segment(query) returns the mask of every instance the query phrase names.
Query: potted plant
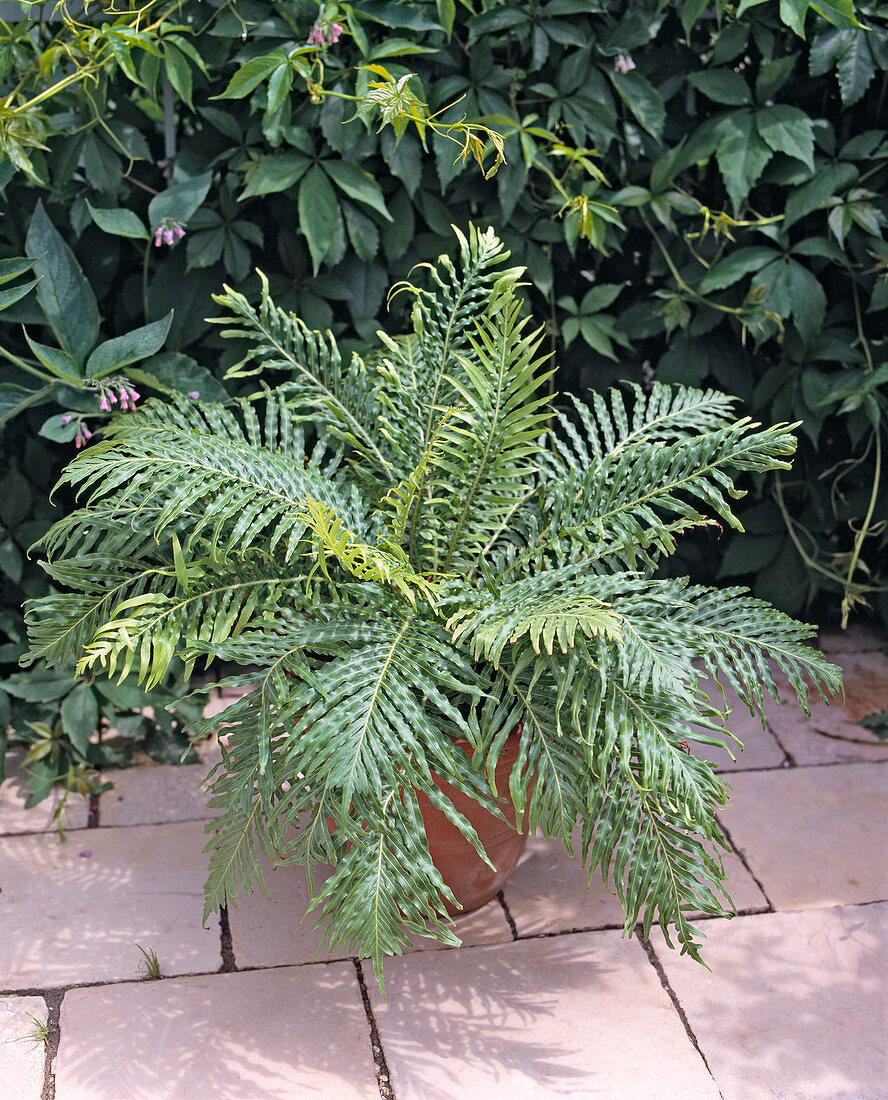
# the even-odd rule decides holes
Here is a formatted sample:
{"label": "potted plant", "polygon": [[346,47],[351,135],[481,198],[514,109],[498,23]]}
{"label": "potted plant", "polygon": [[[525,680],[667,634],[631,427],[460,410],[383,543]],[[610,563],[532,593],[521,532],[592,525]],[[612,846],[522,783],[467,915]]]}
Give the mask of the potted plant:
{"label": "potted plant", "polygon": [[[231,682],[255,685],[223,714],[228,739],[215,796],[224,814],[212,824],[208,912],[261,880],[259,853],[271,860],[334,866],[313,897],[331,941],[380,962],[419,933],[456,943],[446,905],[457,902],[429,854],[420,801],[436,810],[481,854],[482,844],[458,801],[579,848],[584,863],[611,878],[626,912],[626,930],[658,920],[694,958],[700,943],[687,914],[728,912],[718,848],[726,846],[715,815],[726,799],[725,782],[690,746],[722,743],[724,708],[699,690],[701,677],[714,673],[755,712],[776,689],[772,669],[780,668],[803,701],[808,677],[823,695],[838,690],[840,673],[802,641],[813,632],[737,588],[714,590],[656,574],[680,532],[709,522],[740,526],[732,511],[736,474],[786,468],[795,445],[789,425],[764,428],[732,415],[732,399],[715,392],[655,385],[556,406],[547,394],[552,373],[518,294],[520,274],[493,233],[472,229],[459,240],[459,264],[444,256],[427,268],[427,286],[400,283],[394,290],[412,297],[412,332],[397,339],[380,333],[379,355],[343,361],[335,341],[274,306],[264,280],[259,308],[226,287],[224,335],[245,341],[246,355],[229,377],[259,377],[253,393],[225,404],[151,402],[117,421],[63,473],[83,503],[43,538],[47,572],[69,591],[30,604],[31,660],[66,661],[157,684],[173,658],[220,658],[249,668]],[[513,757],[496,778],[497,761],[506,750]]]}

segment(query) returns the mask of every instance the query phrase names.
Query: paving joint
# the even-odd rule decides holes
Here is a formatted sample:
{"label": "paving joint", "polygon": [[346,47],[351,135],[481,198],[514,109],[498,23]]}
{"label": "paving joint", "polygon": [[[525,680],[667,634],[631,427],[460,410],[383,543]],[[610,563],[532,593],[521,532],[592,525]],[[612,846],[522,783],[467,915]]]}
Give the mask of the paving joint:
{"label": "paving joint", "polygon": [[[799,766],[793,755],[787,749],[771,723],[766,717],[765,722],[767,730],[774,739],[781,750],[784,754],[784,759],[779,767],[783,768]],[[777,769],[761,769],[764,770],[779,770]]]}
{"label": "paving joint", "polygon": [[396,1100],[391,1081],[391,1077],[368,990],[360,958],[352,958],[370,1031],[371,1051],[376,1069],[376,1078],[381,1100]]}
{"label": "paving joint", "polygon": [[47,1034],[44,1041],[45,1053],[43,1084],[40,1100],[55,1100],[55,1085],[54,1064],[60,1041],[60,1010],[65,991],[61,989],[48,991],[43,994],[48,1009],[47,1028]]}
{"label": "paving joint", "polygon": [[235,972],[238,970],[235,956],[227,906],[221,906],[219,911],[220,921],[220,946],[222,962],[219,973]]}
{"label": "paving joint", "polygon": [[701,1059],[714,1084],[719,1090],[719,1097],[724,1100],[723,1094],[712,1072],[707,1059],[691,1026],[686,1013],[670,983],[662,965],[651,942],[643,937],[639,925],[638,932],[638,938],[646,954],[660,981],[662,987],[669,997],[672,1004],[681,1021],[685,1031],[688,1037]]}
{"label": "paving joint", "polygon": [[[229,972],[242,974],[280,970],[331,966],[355,960],[354,956],[343,955],[327,959],[319,959],[264,965],[236,967],[230,970],[221,968],[214,971],[198,971],[173,974],[163,974],[157,979],[138,977],[69,983],[61,987],[42,987],[38,986],[4,989],[0,989],[0,997],[38,997],[46,1000],[55,999],[59,1000],[68,992],[74,990],[141,984],[147,981],[166,982],[212,976]],[[515,941],[464,944],[458,948],[445,946],[426,949],[438,951],[468,951],[490,949],[506,946],[510,942],[520,942],[584,935],[592,933],[623,930],[623,923],[608,923],[591,926],[540,932],[519,933]],[[694,917],[694,921],[726,921],[740,917],[759,917],[789,913],[813,912],[838,908],[860,908],[888,904],[888,897],[855,902],[845,901],[827,905],[816,905],[784,910],[745,907],[729,918],[713,914],[700,914]],[[646,943],[639,934],[639,942]]]}
{"label": "paving joint", "polygon": [[763,883],[753,871],[748,862],[745,854],[739,847],[733,839],[729,831],[726,827],[723,822],[719,820],[719,825],[732,850],[736,854],[742,865],[753,880],[767,903],[768,911],[773,912],[775,911],[774,905],[765,888]]}
{"label": "paving joint", "polygon": [[500,904],[503,910],[504,914],[512,935],[513,941],[517,941],[519,937],[517,926],[505,900],[504,894],[501,889],[496,895],[496,899]]}

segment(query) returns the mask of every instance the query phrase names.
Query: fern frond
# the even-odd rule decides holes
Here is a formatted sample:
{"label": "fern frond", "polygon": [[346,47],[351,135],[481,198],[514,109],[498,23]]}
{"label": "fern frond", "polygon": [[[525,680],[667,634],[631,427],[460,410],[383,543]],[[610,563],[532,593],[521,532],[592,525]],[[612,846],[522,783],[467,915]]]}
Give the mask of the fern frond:
{"label": "fern frond", "polygon": [[[87,502],[91,512],[101,505],[104,523],[144,527],[144,518],[152,517],[151,539],[158,542],[173,529],[184,533],[189,551],[205,536],[223,553],[236,547],[242,553],[256,544],[273,553],[280,543],[285,560],[291,558],[306,529],[301,500],[307,497],[336,508],[353,525],[362,526],[365,513],[356,489],[347,484],[335,458],[323,449],[294,462],[293,454],[262,447],[257,419],[247,418],[243,429],[230,411],[202,404],[200,418],[191,409],[148,402],[144,412],[134,413],[114,425],[112,438],[84,451],[66,470],[58,484],[70,484]],[[51,532],[49,542],[58,545],[57,535]],[[191,416],[185,427],[182,423],[182,413]]]}
{"label": "fern frond", "polygon": [[806,713],[810,713],[808,704],[809,684],[813,685],[824,702],[841,690],[841,669],[825,660],[821,653],[804,642],[816,634],[816,628],[795,621],[766,602],[750,596],[747,589],[736,587],[715,590],[693,585],[685,591],[682,606],[676,609],[675,627],[686,634],[695,657],[700,658],[709,672],[717,679],[724,678],[753,714],[762,711],[765,691],[779,701],[779,692],[772,673],[772,665],[776,665],[784,674]]}
{"label": "fern frond", "polygon": [[561,432],[553,434],[553,446],[570,466],[583,471],[601,463],[606,455],[643,443],[669,442],[720,429],[733,420],[733,409],[736,399],[714,390],[702,390],[689,387],[676,387],[654,382],[648,393],[635,383],[625,383],[623,388],[632,394],[631,408],[627,409],[623,393],[614,387],[605,395],[590,391],[588,404],[571,394],[565,394],[579,423],[579,432],[569,416],[556,411],[556,421]]}
{"label": "fern frond", "polygon": [[334,948],[343,944],[350,954],[369,956],[384,995],[382,968],[384,956],[401,954],[403,948],[413,946],[408,935],[432,936],[447,945],[458,946],[461,942],[451,929],[444,902],[457,902],[430,857],[415,792],[401,788],[385,792],[377,815],[368,813],[334,871],[310,906],[322,908],[316,928],[326,922],[324,941]]}
{"label": "fern frond", "polygon": [[[200,646],[219,642],[238,635],[261,613],[276,611],[282,598],[292,606],[305,590],[307,579],[304,574],[284,575],[273,571],[270,575],[243,565],[238,570],[242,579],[232,581],[230,573],[218,578],[209,573],[187,593],[166,590],[158,584],[148,591],[117,602],[107,618],[83,646],[77,667],[79,674],[100,666],[111,677],[126,678],[137,664],[138,683],[146,681],[149,689],[162,681],[174,657],[182,657],[190,670]],[[45,601],[39,600],[32,605],[39,612],[47,607]]]}
{"label": "fern frond", "polygon": [[223,763],[212,775],[212,794],[209,807],[222,812],[204,827],[209,839],[203,851],[209,854],[208,877],[205,887],[203,923],[223,905],[236,908],[238,893],[252,893],[255,885],[267,896],[260,857],[273,864],[279,861],[279,852],[275,842],[274,824],[275,812],[271,800],[263,796],[258,787],[259,769],[259,746],[254,739],[240,735],[236,721],[236,712],[245,710],[243,700],[238,700],[225,714],[233,720],[226,744],[222,746]]}
{"label": "fern frond", "polygon": [[[332,333],[311,330],[296,316],[277,307],[271,299],[267,279],[260,271],[261,289],[259,308],[254,308],[244,296],[226,285],[223,294],[213,296],[215,303],[229,310],[236,320],[235,327],[223,328],[221,336],[245,340],[251,345],[244,359],[229,371],[227,377],[239,378],[258,374],[265,370],[285,370],[291,377],[286,393],[293,404],[336,437],[353,448],[384,475],[391,476],[395,469],[373,429],[379,411],[375,383],[359,356],[353,354],[349,366],[344,368],[340,351]],[[231,317],[210,318],[212,324],[231,325]]]}
{"label": "fern frond", "polygon": [[425,412],[425,424],[421,439],[423,448],[432,437],[434,424],[440,409],[457,403],[457,394],[452,385],[456,354],[467,350],[467,336],[473,333],[477,319],[496,292],[507,287],[514,287],[524,268],[502,268],[510,255],[489,227],[485,232],[470,225],[468,238],[454,227],[459,244],[459,266],[455,265],[447,254],[439,256],[436,264],[419,264],[418,269],[428,273],[433,289],[427,290],[407,281],[396,284],[390,291],[389,300],[405,291],[414,298],[412,315],[417,351],[409,363],[404,364],[399,355],[402,345],[392,348],[395,367],[399,374],[413,378],[417,396],[417,406]]}
{"label": "fern frond", "polygon": [[719,520],[736,529],[743,529],[730,503],[745,494],[732,484],[737,472],[789,468],[787,460],[795,451],[795,441],[788,424],[758,431],[756,425],[745,418],[723,427],[666,443],[619,446],[589,464],[584,473],[555,457],[547,463],[546,481],[538,498],[543,531],[551,537],[564,533],[594,558],[613,561],[616,568],[655,564],[659,555],[673,552],[675,532]]}
{"label": "fern frond", "polygon": [[358,539],[355,534],[344,527],[341,516],[321,502],[306,499],[302,502],[304,522],[314,535],[318,567],[328,579],[327,561],[334,558],[351,575],[362,581],[373,582],[389,586],[415,608],[417,596],[421,596],[430,607],[434,607],[437,601],[436,586],[424,576],[413,569],[400,546],[392,542],[388,543],[388,548],[370,545]]}
{"label": "fern frond", "polygon": [[[390,489],[380,502],[379,509],[384,515],[394,543],[400,547],[405,543],[409,523],[415,511],[419,507],[430,465],[440,459],[439,448],[445,431],[456,410],[446,409],[436,428],[433,437],[425,448],[417,465],[409,474]],[[434,555],[437,542],[441,534],[436,524],[430,523],[428,531],[422,531],[419,541],[421,558],[426,559],[430,553]],[[439,499],[428,500],[432,508],[439,503]]]}
{"label": "fern frond", "polygon": [[441,455],[433,461],[437,495],[446,497],[443,504],[428,508],[439,519],[446,536],[441,569],[446,572],[452,561],[473,563],[493,532],[499,529],[507,512],[526,494],[536,471],[536,461],[548,418],[546,397],[538,395],[552,373],[540,370],[547,356],[539,354],[543,330],[527,332],[528,320],[520,317],[520,303],[510,288],[495,298],[488,313],[478,320],[475,333],[468,337],[472,355],[458,356],[459,370],[451,379],[462,403],[451,423],[442,429]]}
{"label": "fern frond", "polygon": [[78,660],[99,629],[124,600],[145,595],[149,588],[163,596],[175,588],[175,577],[160,577],[155,567],[148,567],[146,560],[94,554],[84,554],[72,561],[40,563],[52,578],[75,591],[64,593],[55,593],[27,602],[25,616],[30,645],[28,653],[20,660],[23,665],[29,665],[40,659],[59,668]]}
{"label": "fern frond", "polygon": [[[626,916],[624,933],[629,934],[640,918],[646,939],[655,920],[659,921],[667,942],[671,944],[669,929],[673,927],[682,951],[700,962],[699,931],[688,921],[688,914],[698,910],[708,915],[729,916],[734,911],[720,903],[719,895],[731,906],[723,887],[726,873],[715,850],[690,833],[676,814],[650,798],[639,779],[619,769],[612,769],[590,793],[587,815],[582,825],[581,846],[583,861],[588,864],[590,876],[597,867],[607,883],[611,878]],[[709,834],[710,843],[727,850],[728,845],[716,824]]]}
{"label": "fern frond", "polygon": [[556,644],[565,653],[573,647],[578,633],[590,638],[600,634],[610,638],[620,638],[622,618],[605,597],[613,592],[613,582],[596,583],[597,578],[577,579],[577,567],[572,566],[503,586],[495,595],[478,593],[468,600],[469,594],[461,592],[457,598],[458,610],[451,614],[446,624],[456,642],[470,645],[474,659],[486,658],[498,667],[505,649],[526,638],[538,655],[543,648],[550,655]]}

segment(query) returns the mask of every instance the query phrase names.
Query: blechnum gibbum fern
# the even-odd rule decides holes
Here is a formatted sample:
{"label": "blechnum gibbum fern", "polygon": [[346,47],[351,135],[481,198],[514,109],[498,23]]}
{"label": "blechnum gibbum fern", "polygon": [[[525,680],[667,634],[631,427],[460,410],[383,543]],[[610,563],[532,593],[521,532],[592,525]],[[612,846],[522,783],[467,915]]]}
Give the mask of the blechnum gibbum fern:
{"label": "blechnum gibbum fern", "polygon": [[[158,682],[175,654],[190,662],[213,656],[262,670],[241,676],[256,686],[223,714],[228,740],[214,798],[223,815],[212,823],[207,911],[262,882],[261,859],[334,865],[313,896],[331,943],[380,961],[422,933],[455,943],[444,905],[451,896],[429,856],[416,796],[422,790],[477,847],[478,837],[432,779],[433,773],[490,808],[497,806],[489,778],[505,738],[521,723],[520,756],[509,781],[511,797],[532,828],[579,849],[585,864],[612,880],[626,913],[626,930],[658,920],[696,958],[699,937],[687,914],[726,912],[717,810],[727,799],[724,781],[689,746],[717,743],[725,715],[697,687],[707,672],[733,688],[754,712],[776,689],[771,669],[779,667],[804,702],[807,678],[822,695],[838,690],[838,672],[802,642],[812,631],[736,588],[715,590],[655,575],[679,532],[710,521],[740,527],[732,509],[736,473],[787,468],[795,443],[788,425],[764,428],[732,415],[730,399],[717,392],[655,386],[552,406],[541,331],[520,313],[516,270],[493,233],[473,230],[459,241],[459,264],[444,256],[428,270],[427,286],[401,285],[412,297],[412,332],[395,340],[384,335],[376,358],[343,363],[335,342],[274,307],[265,284],[258,307],[230,288],[218,298],[227,334],[245,339],[251,349],[232,376],[261,376],[253,395],[221,405],[153,402],[112,424],[104,440],[75,458],[62,477],[82,503],[42,541],[48,574],[66,591],[30,604],[31,661],[66,662]],[[472,759],[453,743],[461,737],[473,747]]]}

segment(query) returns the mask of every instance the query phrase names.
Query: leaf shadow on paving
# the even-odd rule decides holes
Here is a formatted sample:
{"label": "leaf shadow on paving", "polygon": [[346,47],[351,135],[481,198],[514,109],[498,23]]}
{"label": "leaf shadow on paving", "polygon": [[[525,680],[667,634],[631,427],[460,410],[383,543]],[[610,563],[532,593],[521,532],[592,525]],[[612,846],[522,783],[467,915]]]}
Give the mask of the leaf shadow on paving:
{"label": "leaf shadow on paving", "polygon": [[345,962],[327,965],[212,975],[69,991],[62,1004],[62,1037],[55,1067],[57,1100],[298,1100],[315,1095],[323,1100],[373,1100],[378,1097],[367,1023],[353,963]]}
{"label": "leaf shadow on paving", "polygon": [[64,843],[52,834],[3,838],[3,884],[0,900],[0,989],[51,988],[86,982],[95,983],[136,978],[143,970],[137,944],[156,951],[164,974],[211,972],[220,966],[220,938],[217,918],[201,926],[205,858],[201,853],[204,826],[197,822],[118,829],[93,829],[71,834]]}
{"label": "leaf shadow on paving", "polygon": [[888,1075],[888,1008],[884,996],[888,983],[888,904],[874,904],[758,915],[707,923],[704,953],[711,973],[670,952],[656,936],[658,957],[725,1100],[768,1100],[777,1097],[829,1100],[882,1100]]}
{"label": "leaf shadow on paving", "polygon": [[619,1096],[665,1100],[717,1100],[717,1091],[639,942],[622,939],[618,931],[605,931],[533,939],[455,952],[440,951],[391,961],[386,974],[387,1004],[371,984],[369,990],[397,1100],[500,1100],[540,1100],[545,1097]]}

